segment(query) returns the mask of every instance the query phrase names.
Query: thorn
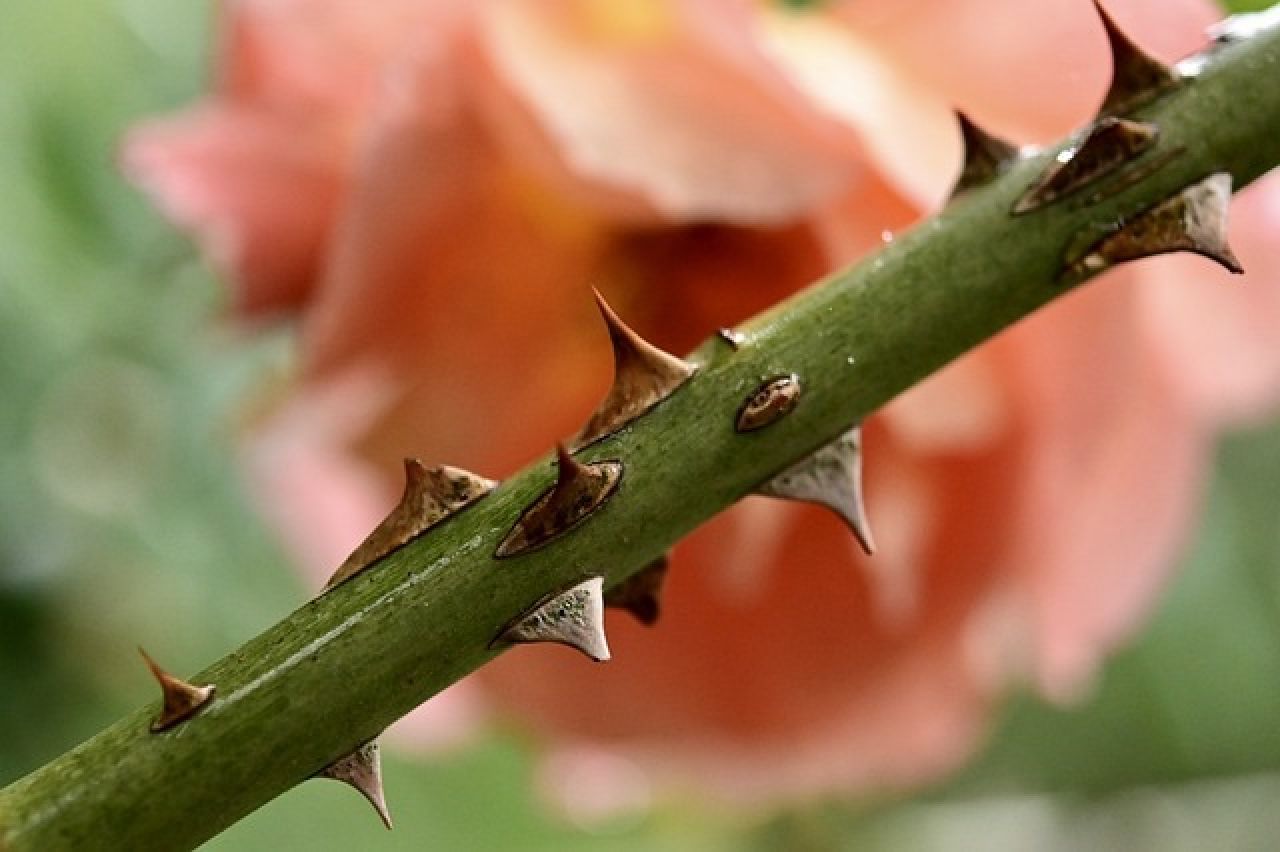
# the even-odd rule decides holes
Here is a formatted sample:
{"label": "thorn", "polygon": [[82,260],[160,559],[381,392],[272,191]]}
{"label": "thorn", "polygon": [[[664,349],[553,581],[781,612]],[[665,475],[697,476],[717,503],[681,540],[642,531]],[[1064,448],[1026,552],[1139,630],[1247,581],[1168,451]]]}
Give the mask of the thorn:
{"label": "thorn", "polygon": [[163,695],[163,706],[160,714],[151,721],[150,732],[157,733],[167,730],[192,717],[213,699],[216,689],[215,685],[196,686],[180,679],[163,670],[140,646],[138,650],[144,661],[160,685]]}
{"label": "thorn", "polygon": [[1177,251],[1189,251],[1216,261],[1232,273],[1240,274],[1244,271],[1227,243],[1227,221],[1232,182],[1231,174],[1219,172],[1189,186],[1125,222],[1120,229],[1095,242],[1080,259],[1068,265],[1065,274],[1090,274],[1126,261]]}
{"label": "thorn", "polygon": [[746,335],[733,329],[727,328],[719,328],[716,333],[718,338],[728,345],[732,351],[738,351],[742,345],[746,342]]}
{"label": "thorn", "polygon": [[426,467],[417,459],[405,458],[405,488],[401,500],[386,517],[348,557],[329,580],[325,588],[330,589],[342,583],[491,491],[495,482],[451,466]]}
{"label": "thorn", "polygon": [[614,355],[614,381],[608,393],[572,444],[580,448],[611,434],[642,415],[672,394],[694,374],[696,367],[651,345],[623,323],[607,304],[599,291],[593,288],[593,293],[610,338]]}
{"label": "thorn", "polygon": [[380,750],[377,740],[371,740],[350,753],[336,760],[318,773],[316,777],[328,778],[348,784],[364,796],[373,807],[388,831],[393,828],[392,820],[386,803],[381,770]]}
{"label": "thorn", "polygon": [[604,598],[605,605],[626,610],[645,626],[652,626],[659,620],[661,608],[661,594],[669,563],[669,556],[665,554],[648,564],[609,591]]}
{"label": "thorn", "polygon": [[961,173],[950,195],[953,198],[966,191],[985,184],[998,176],[1017,158],[1017,149],[1006,141],[988,133],[971,121],[964,113],[956,111],[964,146],[964,160]]}
{"label": "thorn", "polygon": [[1109,174],[1127,162],[1131,162],[1155,143],[1159,133],[1157,125],[1112,117],[1103,117],[1091,125],[1083,139],[1062,150],[1033,184],[1018,200],[1012,208],[1013,215],[1021,215],[1040,208],[1077,191]]}
{"label": "thorn", "polygon": [[583,464],[576,461],[562,444],[557,444],[558,477],[553,486],[542,494],[517,520],[494,554],[499,559],[539,548],[580,523],[602,506],[617,488],[623,473],[623,463],[613,460]]}
{"label": "thorn", "polygon": [[756,493],[765,496],[815,503],[833,510],[853,532],[863,550],[869,555],[876,551],[866,512],[861,479],[861,427],[855,426],[841,436],[777,475],[757,489]]}
{"label": "thorn", "polygon": [[770,425],[791,412],[798,404],[802,388],[798,376],[793,374],[769,378],[747,398],[739,410],[735,427],[738,432],[746,432],[758,430]]}
{"label": "thorn", "polygon": [[1143,51],[1121,31],[1098,0],[1092,1],[1106,33],[1112,56],[1113,67],[1111,84],[1099,111],[1099,116],[1122,115],[1180,84],[1180,78],[1176,71]]}
{"label": "thorn", "polygon": [[504,630],[493,645],[501,642],[519,644],[550,642],[563,644],[576,649],[598,662],[610,660],[610,654],[603,626],[603,577],[594,576],[565,591],[556,593],[541,600]]}
{"label": "thorn", "polygon": [[1178,145],[1121,168],[1114,178],[1088,196],[1083,203],[1087,206],[1095,205],[1136,185],[1164,168],[1186,152],[1186,146]]}

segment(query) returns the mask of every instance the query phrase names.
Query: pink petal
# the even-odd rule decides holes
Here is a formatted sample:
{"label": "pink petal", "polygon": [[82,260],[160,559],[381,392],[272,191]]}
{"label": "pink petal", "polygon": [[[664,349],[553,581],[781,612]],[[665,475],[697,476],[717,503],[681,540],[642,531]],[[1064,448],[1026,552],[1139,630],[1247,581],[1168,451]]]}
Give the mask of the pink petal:
{"label": "pink petal", "polygon": [[[1100,103],[1111,76],[1105,37],[1091,5],[1083,0],[1041,0],[1031,3],[1002,0],[952,0],[943,4],[918,0],[844,0],[836,12],[918,79],[927,83],[986,128],[1021,141],[1049,142],[1089,120]],[[1204,45],[1203,31],[1219,14],[1209,3],[1198,0],[1112,0],[1105,5],[1122,28],[1142,47],[1170,62]]]}
{"label": "pink petal", "polygon": [[1025,414],[1024,460],[1013,471],[1019,492],[1005,523],[1015,537],[1005,559],[1031,617],[1039,683],[1050,697],[1072,697],[1086,686],[1101,657],[1138,629],[1167,579],[1180,548],[1192,530],[1195,502],[1206,462],[1207,442],[1199,417],[1170,386],[1160,364],[1135,332],[1143,306],[1127,270],[1114,273],[1022,324],[1000,341],[1004,359],[1017,370],[1016,386]]}
{"label": "pink petal", "polygon": [[123,147],[122,166],[128,177],[149,194],[171,219],[193,232],[210,257],[236,285],[236,306],[248,313],[271,312],[295,306],[310,292],[318,258],[341,187],[341,145],[319,125],[228,106],[204,105],[172,118],[140,125],[130,132]]}
{"label": "pink petal", "polygon": [[1169,382],[1178,387],[1210,422],[1228,422],[1259,417],[1280,402],[1280,265],[1280,250],[1274,237],[1280,224],[1280,177],[1272,176],[1243,191],[1231,204],[1230,241],[1247,274],[1234,277],[1206,259],[1183,255],[1152,258],[1135,267],[1140,289],[1146,338],[1158,353]]}
{"label": "pink petal", "polygon": [[750,8],[740,3],[691,3],[672,0],[647,7],[642,24],[614,22],[611,11],[574,15],[572,4],[497,4],[489,8],[483,35],[487,57],[495,70],[534,117],[572,172],[584,180],[642,196],[661,214],[679,220],[714,217],[740,223],[770,223],[793,217],[806,205],[835,191],[855,172],[852,144],[832,123],[814,115],[749,43]]}

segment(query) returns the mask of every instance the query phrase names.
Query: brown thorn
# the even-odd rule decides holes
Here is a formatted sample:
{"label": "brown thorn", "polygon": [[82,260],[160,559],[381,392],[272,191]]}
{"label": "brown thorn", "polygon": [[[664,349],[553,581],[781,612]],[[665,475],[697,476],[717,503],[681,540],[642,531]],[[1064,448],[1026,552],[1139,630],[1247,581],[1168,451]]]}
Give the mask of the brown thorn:
{"label": "brown thorn", "polygon": [[597,662],[609,661],[610,654],[603,626],[603,577],[594,576],[568,589],[545,597],[505,628],[490,646],[551,642],[575,648]]}
{"label": "brown thorn", "polygon": [[623,473],[623,464],[615,459],[584,464],[575,460],[562,444],[557,444],[557,480],[517,520],[494,553],[497,558],[511,557],[543,546],[583,521],[602,506],[618,487]]}
{"label": "brown thorn", "polygon": [[974,123],[964,113],[956,111],[964,148],[964,160],[960,175],[949,197],[953,198],[966,191],[988,183],[1006,170],[1017,157],[1017,149],[1006,141],[988,133]]}
{"label": "brown thorn", "polygon": [[1025,214],[1052,203],[1093,183],[1138,157],[1156,142],[1159,132],[1157,125],[1107,116],[1100,119],[1090,126],[1081,140],[1063,149],[1014,205],[1011,212],[1015,215]]}
{"label": "brown thorn", "polygon": [[377,740],[371,740],[350,753],[336,760],[319,772],[315,776],[339,781],[349,785],[358,791],[372,806],[387,829],[391,830],[393,825],[385,797],[381,768],[380,750]]}
{"label": "brown thorn", "polygon": [[1231,174],[1220,171],[1181,190],[1123,223],[1119,229],[1094,242],[1079,259],[1069,262],[1063,276],[1092,274],[1123,262],[1175,251],[1189,251],[1216,261],[1232,273],[1241,274],[1243,269],[1227,243],[1227,222],[1232,182]]}
{"label": "brown thorn", "polygon": [[647,342],[626,325],[609,306],[599,292],[593,288],[593,293],[608,332],[614,355],[614,380],[606,396],[573,442],[574,446],[580,448],[611,434],[642,415],[668,397],[695,373],[695,367]]}
{"label": "brown thorn", "polygon": [[833,510],[852,531],[864,551],[869,555],[876,551],[866,512],[862,489],[861,428],[856,426],[841,436],[775,476],[755,491],[759,495],[814,503]]}
{"label": "brown thorn", "polygon": [[768,379],[749,395],[738,411],[735,427],[737,432],[747,432],[759,430],[772,424],[792,411],[799,402],[802,389],[798,375],[788,374]]}
{"label": "brown thorn", "polygon": [[1098,0],[1092,1],[1106,33],[1113,62],[1112,81],[1099,111],[1099,116],[1123,115],[1163,93],[1180,85],[1180,78],[1176,71],[1143,51],[1119,28]]}
{"label": "brown thorn", "polygon": [[661,594],[669,564],[669,556],[665,554],[648,564],[606,593],[604,600],[606,606],[622,609],[628,612],[645,626],[653,626],[659,619],[661,612]]}
{"label": "brown thorn", "polygon": [[401,500],[384,519],[348,557],[329,580],[325,588],[330,589],[358,574],[368,567],[491,491],[496,483],[463,470],[448,466],[426,467],[418,459],[406,458],[404,462],[405,486]]}
{"label": "brown thorn", "polygon": [[163,706],[160,714],[153,719],[150,725],[151,732],[158,733],[169,729],[192,717],[213,699],[216,689],[215,685],[196,686],[180,679],[163,670],[140,646],[138,651],[162,689],[163,699]]}

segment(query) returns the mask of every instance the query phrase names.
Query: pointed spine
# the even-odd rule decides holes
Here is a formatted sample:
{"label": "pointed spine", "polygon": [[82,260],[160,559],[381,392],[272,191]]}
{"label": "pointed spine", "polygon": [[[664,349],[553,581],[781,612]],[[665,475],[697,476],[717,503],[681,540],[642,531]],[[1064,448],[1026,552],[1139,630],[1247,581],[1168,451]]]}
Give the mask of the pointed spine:
{"label": "pointed spine", "polygon": [[1092,244],[1079,259],[1068,263],[1064,276],[1077,276],[1094,273],[1123,262],[1176,251],[1189,251],[1214,260],[1232,273],[1241,274],[1243,269],[1231,250],[1227,240],[1228,211],[1232,182],[1230,173],[1219,172],[1187,187],[1123,223],[1119,229]]}
{"label": "pointed spine", "polygon": [[336,760],[318,773],[316,777],[326,778],[342,782],[354,788],[367,800],[374,809],[387,830],[393,829],[393,824],[386,801],[381,768],[380,749],[377,740],[371,740],[350,753]]}
{"label": "pointed spine", "polygon": [[841,436],[777,475],[756,490],[758,495],[819,504],[834,511],[854,534],[865,553],[874,554],[875,546],[866,511],[862,488],[861,427],[855,426]]}
{"label": "pointed spine", "polygon": [[985,184],[999,176],[1017,157],[1017,149],[1006,141],[988,133],[977,125],[962,112],[955,113],[961,132],[964,151],[964,158],[961,173],[949,196],[953,198],[967,191]]}
{"label": "pointed spine", "polygon": [[1141,155],[1156,142],[1159,132],[1156,125],[1106,116],[1090,126],[1081,141],[1064,148],[1013,206],[1012,213],[1018,215],[1029,213],[1074,193],[1099,180]]}
{"label": "pointed spine", "polygon": [[489,493],[497,483],[457,468],[446,466],[427,468],[418,459],[406,458],[404,462],[405,486],[401,500],[375,529],[348,557],[329,580],[325,588],[330,589],[353,577],[437,524]]}
{"label": "pointed spine", "polygon": [[697,370],[694,366],[648,343],[625,324],[610,307],[599,292],[593,289],[595,300],[608,332],[614,355],[614,378],[609,392],[572,443],[574,447],[581,448],[617,431],[641,416],[668,397],[686,382]]}
{"label": "pointed spine", "polygon": [[623,465],[620,461],[610,460],[582,464],[575,460],[562,444],[557,444],[557,479],[553,486],[542,494],[517,520],[494,553],[497,558],[506,558],[539,548],[573,528],[599,509],[615,491],[622,477]]}
{"label": "pointed spine", "polygon": [[163,703],[160,714],[153,719],[150,725],[151,732],[160,733],[182,723],[196,714],[213,699],[216,689],[215,685],[196,686],[173,676],[159,666],[143,649],[139,648],[139,653],[162,689]]}
{"label": "pointed spine", "polygon": [[1098,113],[1100,117],[1124,115],[1164,93],[1180,86],[1180,78],[1176,71],[1143,51],[1119,28],[1098,0],[1094,0],[1094,7],[1104,28],[1109,43],[1113,66],[1111,83]]}
{"label": "pointed spine", "polygon": [[594,576],[568,589],[548,596],[537,603],[505,628],[491,646],[506,644],[557,643],[576,649],[597,662],[609,661],[610,655],[603,623],[603,577]]}
{"label": "pointed spine", "polygon": [[665,555],[649,563],[605,594],[604,602],[606,606],[622,609],[628,612],[645,626],[653,626],[659,620],[661,613],[661,596],[669,565],[669,555]]}

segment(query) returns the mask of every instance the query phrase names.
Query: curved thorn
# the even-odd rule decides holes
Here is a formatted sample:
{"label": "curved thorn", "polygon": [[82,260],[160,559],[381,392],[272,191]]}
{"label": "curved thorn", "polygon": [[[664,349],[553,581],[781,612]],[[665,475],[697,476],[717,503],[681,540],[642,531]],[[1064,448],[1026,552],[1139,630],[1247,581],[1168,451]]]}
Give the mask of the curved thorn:
{"label": "curved thorn", "polygon": [[669,556],[665,554],[648,564],[606,593],[604,600],[606,606],[622,609],[628,612],[645,626],[653,626],[659,619],[661,612],[661,594],[669,564]]}
{"label": "curved thorn", "polygon": [[755,490],[759,495],[814,503],[829,508],[841,518],[854,534],[867,555],[874,554],[875,546],[866,512],[861,479],[861,428],[856,426],[841,436],[777,475]]}
{"label": "curved thorn", "polygon": [[192,717],[213,699],[216,689],[215,685],[196,686],[180,679],[163,670],[140,646],[138,651],[162,689],[163,705],[160,714],[153,719],[149,729],[154,733],[165,731]]}
{"label": "curved thorn", "polygon": [[564,591],[553,594],[542,599],[503,630],[491,646],[504,643],[521,644],[550,642],[572,647],[598,662],[610,660],[610,654],[603,624],[603,577],[594,576]]}
{"label": "curved thorn", "polygon": [[394,827],[385,798],[381,769],[380,750],[377,740],[371,740],[348,754],[336,760],[319,772],[315,776],[339,781],[349,785],[358,791],[372,805],[385,827],[390,830]]}
{"label": "curved thorn", "polygon": [[1036,210],[1073,193],[1108,175],[1126,163],[1131,162],[1153,145],[1159,134],[1158,127],[1152,124],[1111,117],[1103,117],[1088,128],[1082,140],[1063,149],[1039,177],[1018,200],[1012,208],[1012,214],[1019,215]]}
{"label": "curved thorn", "polygon": [[1106,33],[1113,62],[1112,81],[1099,111],[1099,116],[1122,115],[1180,84],[1180,78],[1176,71],[1143,51],[1119,28],[1098,0],[1093,0],[1093,4]]}
{"label": "curved thorn", "polygon": [[694,366],[648,343],[625,324],[608,305],[599,291],[593,288],[594,297],[610,338],[614,356],[614,380],[606,396],[573,442],[574,447],[582,447],[613,433],[642,415],[669,396],[689,379],[696,370]]}
{"label": "curved thorn", "polygon": [[624,467],[620,461],[610,460],[583,464],[575,460],[562,444],[557,444],[557,479],[553,486],[542,494],[517,520],[494,553],[497,558],[506,558],[541,547],[583,521],[602,506],[614,492],[621,480]]}
{"label": "curved thorn", "polygon": [[953,198],[966,191],[988,183],[1004,171],[1017,157],[1017,149],[1006,141],[988,133],[978,126],[962,112],[956,110],[955,114],[961,131],[964,149],[964,159],[961,173],[949,196]]}
{"label": "curved thorn", "polygon": [[1178,192],[1126,221],[1120,229],[1093,243],[1079,259],[1068,264],[1064,275],[1082,275],[1097,272],[1123,262],[1175,251],[1189,251],[1214,260],[1232,273],[1241,274],[1243,269],[1231,250],[1227,240],[1227,224],[1232,178],[1228,172],[1218,172]]}
{"label": "curved thorn", "polygon": [[417,459],[405,458],[405,488],[400,501],[384,519],[348,557],[328,581],[325,590],[337,586],[491,491],[495,482],[451,466],[426,467]]}

